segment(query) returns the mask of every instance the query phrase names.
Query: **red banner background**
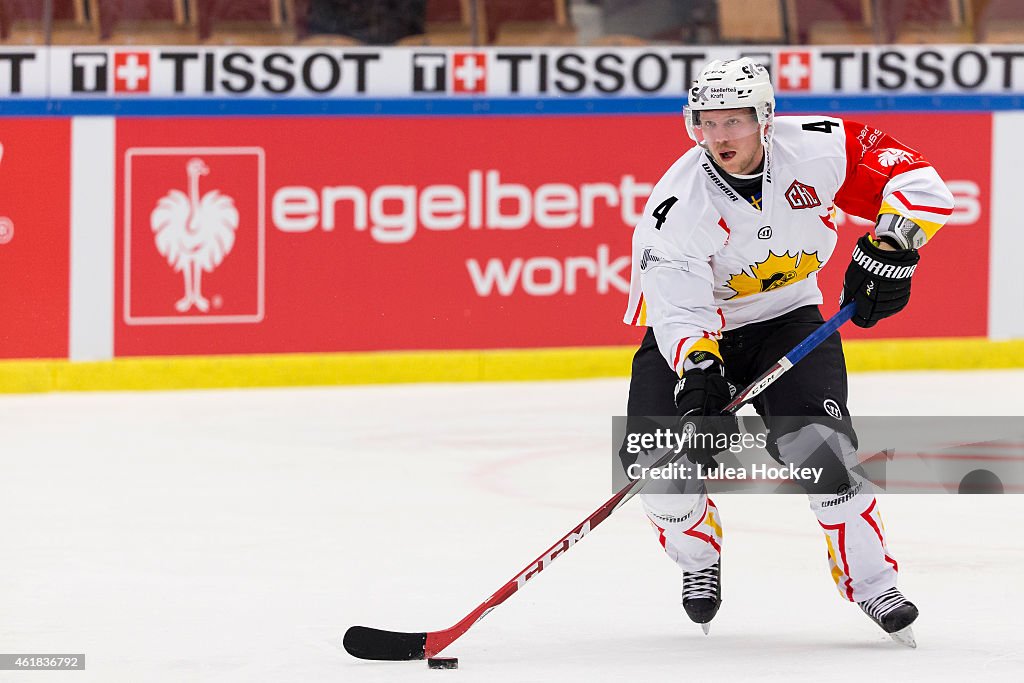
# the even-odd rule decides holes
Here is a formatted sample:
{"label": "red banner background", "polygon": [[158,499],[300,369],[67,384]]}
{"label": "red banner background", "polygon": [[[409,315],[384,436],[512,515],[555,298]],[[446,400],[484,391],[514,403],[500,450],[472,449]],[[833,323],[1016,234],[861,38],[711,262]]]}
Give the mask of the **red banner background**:
{"label": "red banner background", "polygon": [[66,358],[68,354],[70,201],[70,119],[28,119],[6,118],[0,122],[0,143],[3,147],[0,163],[0,358]]}
{"label": "red banner background", "polygon": [[[117,126],[118,189],[116,355],[305,352],[365,350],[501,348],[633,344],[639,332],[622,324],[632,219],[643,207],[646,190],[690,144],[678,115],[609,115],[604,116],[167,119],[123,119]],[[925,250],[908,310],[870,331],[850,330],[848,337],[958,336],[986,334],[987,314],[991,114],[862,114],[849,117],[871,123],[922,151],[981,211],[975,218],[959,207],[954,219]],[[174,309],[183,292],[183,278],[157,250],[151,216],[157,202],[174,190],[189,195],[185,165],[190,158],[202,159],[210,171],[199,178],[198,197],[214,191],[230,198],[239,215],[234,246],[216,267],[202,275],[202,294],[211,301],[209,311]],[[868,229],[848,222],[840,228],[840,245],[821,277],[827,312],[834,310],[849,252],[857,236]],[[262,181],[254,160],[229,156],[240,148],[261,150],[266,162]],[[260,286],[259,233],[265,231],[265,286]],[[124,283],[130,282],[133,311],[126,315]],[[253,301],[265,296],[265,313],[256,316]],[[971,145],[947,144],[949,130]],[[136,309],[151,312],[150,322],[134,320]],[[249,315],[248,322],[222,321],[236,314]]]}

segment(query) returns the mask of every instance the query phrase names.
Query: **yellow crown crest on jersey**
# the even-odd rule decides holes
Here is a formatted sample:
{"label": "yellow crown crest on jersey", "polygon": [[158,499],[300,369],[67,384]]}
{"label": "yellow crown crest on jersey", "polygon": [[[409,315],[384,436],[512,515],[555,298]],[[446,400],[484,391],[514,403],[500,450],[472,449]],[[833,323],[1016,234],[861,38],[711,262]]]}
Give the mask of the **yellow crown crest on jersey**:
{"label": "yellow crown crest on jersey", "polygon": [[805,279],[823,266],[816,253],[801,252],[794,255],[787,252],[780,255],[770,252],[768,258],[753,265],[730,277],[727,286],[735,292],[729,299],[742,297],[766,292],[781,288]]}

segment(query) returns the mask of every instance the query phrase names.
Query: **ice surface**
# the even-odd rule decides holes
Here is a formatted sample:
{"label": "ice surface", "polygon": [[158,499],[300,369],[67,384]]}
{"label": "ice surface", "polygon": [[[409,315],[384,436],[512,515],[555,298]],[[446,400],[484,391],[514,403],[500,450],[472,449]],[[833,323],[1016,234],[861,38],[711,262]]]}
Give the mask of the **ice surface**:
{"label": "ice surface", "polygon": [[[435,680],[524,681],[885,680],[1018,678],[1024,670],[1024,642],[1019,625],[1024,606],[1024,499],[1019,496],[887,496],[880,502],[905,593],[921,607],[915,652],[895,645],[854,606],[841,600],[828,574],[823,538],[802,496],[722,496],[716,499],[724,519],[723,606],[707,638],[679,607],[679,572],[664,555],[634,500],[442,654],[461,658],[458,672],[431,672],[423,662],[387,663],[355,661],[341,649],[341,634],[352,624],[413,631],[448,628],[610,496],[610,416],[623,412],[627,381],[598,381],[156,393],[65,394],[0,397],[0,652],[87,653],[85,673],[0,672],[0,681],[274,682]],[[851,378],[851,408],[855,414],[1024,414],[1024,372],[857,374]]]}

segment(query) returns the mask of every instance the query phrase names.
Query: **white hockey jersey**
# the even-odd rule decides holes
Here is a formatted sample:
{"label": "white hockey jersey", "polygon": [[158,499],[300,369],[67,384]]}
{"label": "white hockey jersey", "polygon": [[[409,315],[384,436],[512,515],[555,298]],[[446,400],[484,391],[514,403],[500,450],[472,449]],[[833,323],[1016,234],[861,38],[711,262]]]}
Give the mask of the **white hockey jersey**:
{"label": "white hockey jersey", "polygon": [[776,117],[772,148],[766,159],[759,210],[733,190],[718,173],[704,150],[696,146],[678,159],[655,186],[633,235],[630,295],[625,323],[653,328],[661,352],[676,372],[681,372],[683,359],[693,350],[707,350],[718,354],[717,343],[722,331],[774,318],[801,306],[823,302],[816,275],[831,256],[837,241],[835,209],[873,221],[879,214],[894,213],[914,221],[930,239],[952,213],[953,197],[938,175],[922,155],[873,127],[832,117]]}

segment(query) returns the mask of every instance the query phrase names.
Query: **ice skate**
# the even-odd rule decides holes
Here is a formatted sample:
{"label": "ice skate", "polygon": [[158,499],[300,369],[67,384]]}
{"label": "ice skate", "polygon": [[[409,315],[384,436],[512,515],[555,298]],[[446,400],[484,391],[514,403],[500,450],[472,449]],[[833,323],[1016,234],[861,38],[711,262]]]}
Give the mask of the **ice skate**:
{"label": "ice skate", "polygon": [[706,569],[694,572],[683,572],[682,604],[687,614],[692,621],[701,625],[705,635],[709,634],[710,622],[716,615],[721,603],[720,560]]}
{"label": "ice skate", "polygon": [[870,599],[857,603],[866,614],[870,617],[899,644],[912,648],[916,648],[916,643],[911,626],[918,616],[919,612],[915,605],[907,600],[894,586],[880,595]]}

